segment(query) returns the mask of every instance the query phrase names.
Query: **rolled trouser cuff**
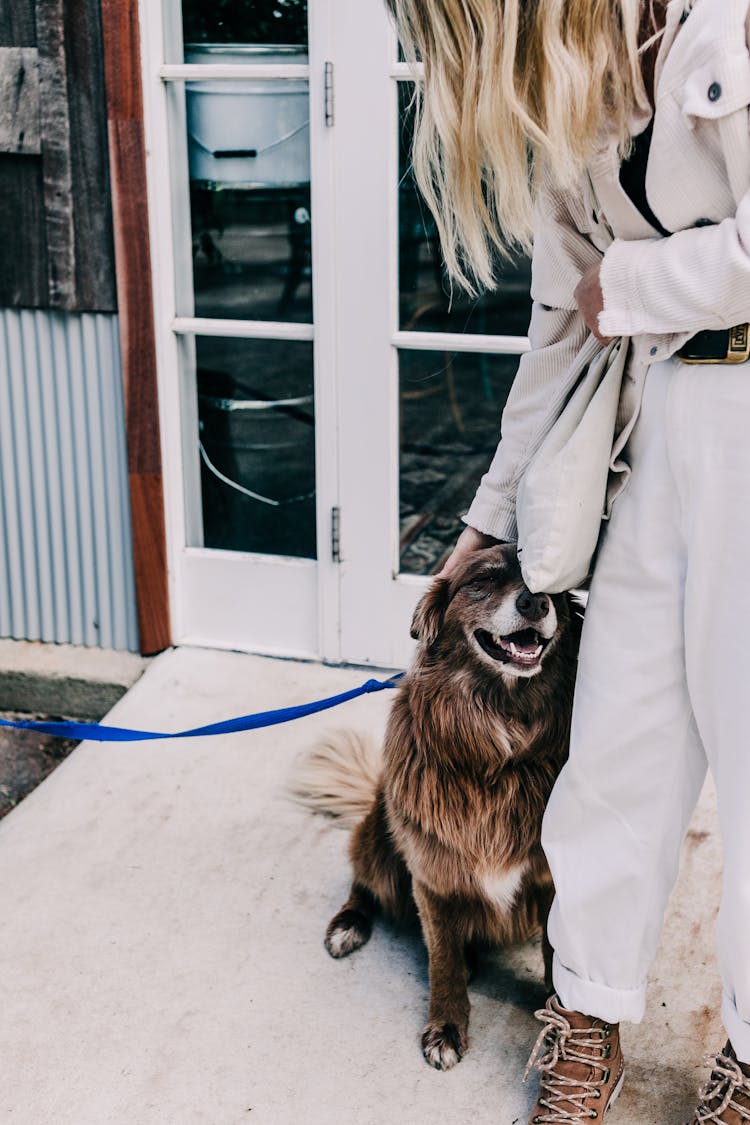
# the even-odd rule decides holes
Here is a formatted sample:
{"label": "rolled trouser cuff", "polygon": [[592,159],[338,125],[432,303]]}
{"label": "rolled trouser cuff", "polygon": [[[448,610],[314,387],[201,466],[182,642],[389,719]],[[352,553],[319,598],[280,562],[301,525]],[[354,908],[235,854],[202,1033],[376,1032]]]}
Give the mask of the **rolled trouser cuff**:
{"label": "rolled trouser cuff", "polygon": [[745,1064],[750,1064],[750,1024],[742,1019],[732,998],[725,992],[722,999],[721,1018],[738,1060]]}
{"label": "rolled trouser cuff", "polygon": [[[562,1006],[567,1009],[580,1012],[613,1024],[624,1022],[640,1023],[645,1013],[646,989],[645,984],[635,989],[622,989],[612,988],[603,984],[584,979],[562,964],[556,953],[553,962],[553,981],[557,995]],[[750,1028],[745,1024],[746,1034],[750,1037]]]}

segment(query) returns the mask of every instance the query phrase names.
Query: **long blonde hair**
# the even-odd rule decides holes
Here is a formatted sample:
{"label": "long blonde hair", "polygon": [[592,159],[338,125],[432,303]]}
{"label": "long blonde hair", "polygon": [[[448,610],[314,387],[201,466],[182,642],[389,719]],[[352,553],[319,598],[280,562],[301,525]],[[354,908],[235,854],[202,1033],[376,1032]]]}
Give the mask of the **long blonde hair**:
{"label": "long blonde hair", "polygon": [[447,269],[453,280],[470,292],[493,286],[494,262],[510,250],[531,248],[533,204],[545,179],[563,188],[574,188],[586,168],[603,124],[617,135],[623,155],[630,144],[629,127],[634,110],[647,104],[639,57],[640,0],[386,0],[395,18],[407,61],[424,63],[424,81],[417,81],[413,166],[417,183],[437,222]]}

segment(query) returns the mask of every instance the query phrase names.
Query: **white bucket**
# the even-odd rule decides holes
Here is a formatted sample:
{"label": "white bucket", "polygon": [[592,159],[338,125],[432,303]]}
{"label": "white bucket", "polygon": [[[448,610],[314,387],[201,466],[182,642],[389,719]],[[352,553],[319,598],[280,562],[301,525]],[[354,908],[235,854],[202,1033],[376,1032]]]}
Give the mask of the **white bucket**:
{"label": "white bucket", "polygon": [[[190,179],[222,184],[279,187],[310,183],[309,126],[309,85],[307,80],[254,79],[248,80],[186,82],[186,104]],[[185,63],[254,64],[274,65],[307,62],[307,55],[296,48],[250,46],[188,45],[185,50]]]}

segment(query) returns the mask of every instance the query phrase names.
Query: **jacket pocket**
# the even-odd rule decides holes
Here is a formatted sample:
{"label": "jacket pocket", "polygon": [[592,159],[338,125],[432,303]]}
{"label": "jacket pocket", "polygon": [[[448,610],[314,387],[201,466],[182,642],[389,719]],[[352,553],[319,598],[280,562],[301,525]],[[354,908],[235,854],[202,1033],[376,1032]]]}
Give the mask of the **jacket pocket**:
{"label": "jacket pocket", "polygon": [[681,110],[692,128],[692,119],[716,120],[750,105],[750,59],[747,50],[734,53],[718,53],[708,62],[691,73],[683,85]]}

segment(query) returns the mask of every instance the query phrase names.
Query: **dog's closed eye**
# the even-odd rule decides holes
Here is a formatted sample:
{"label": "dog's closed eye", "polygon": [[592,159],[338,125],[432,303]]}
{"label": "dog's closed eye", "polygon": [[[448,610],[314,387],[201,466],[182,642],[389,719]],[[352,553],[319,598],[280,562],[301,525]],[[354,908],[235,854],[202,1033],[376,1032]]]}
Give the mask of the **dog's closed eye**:
{"label": "dog's closed eye", "polygon": [[472,600],[482,600],[496,593],[508,583],[508,573],[504,570],[494,569],[485,572],[472,579],[464,588]]}
{"label": "dog's closed eye", "polygon": [[484,583],[482,584],[473,584],[466,588],[467,595],[472,601],[479,602],[485,600],[497,591],[494,583]]}

